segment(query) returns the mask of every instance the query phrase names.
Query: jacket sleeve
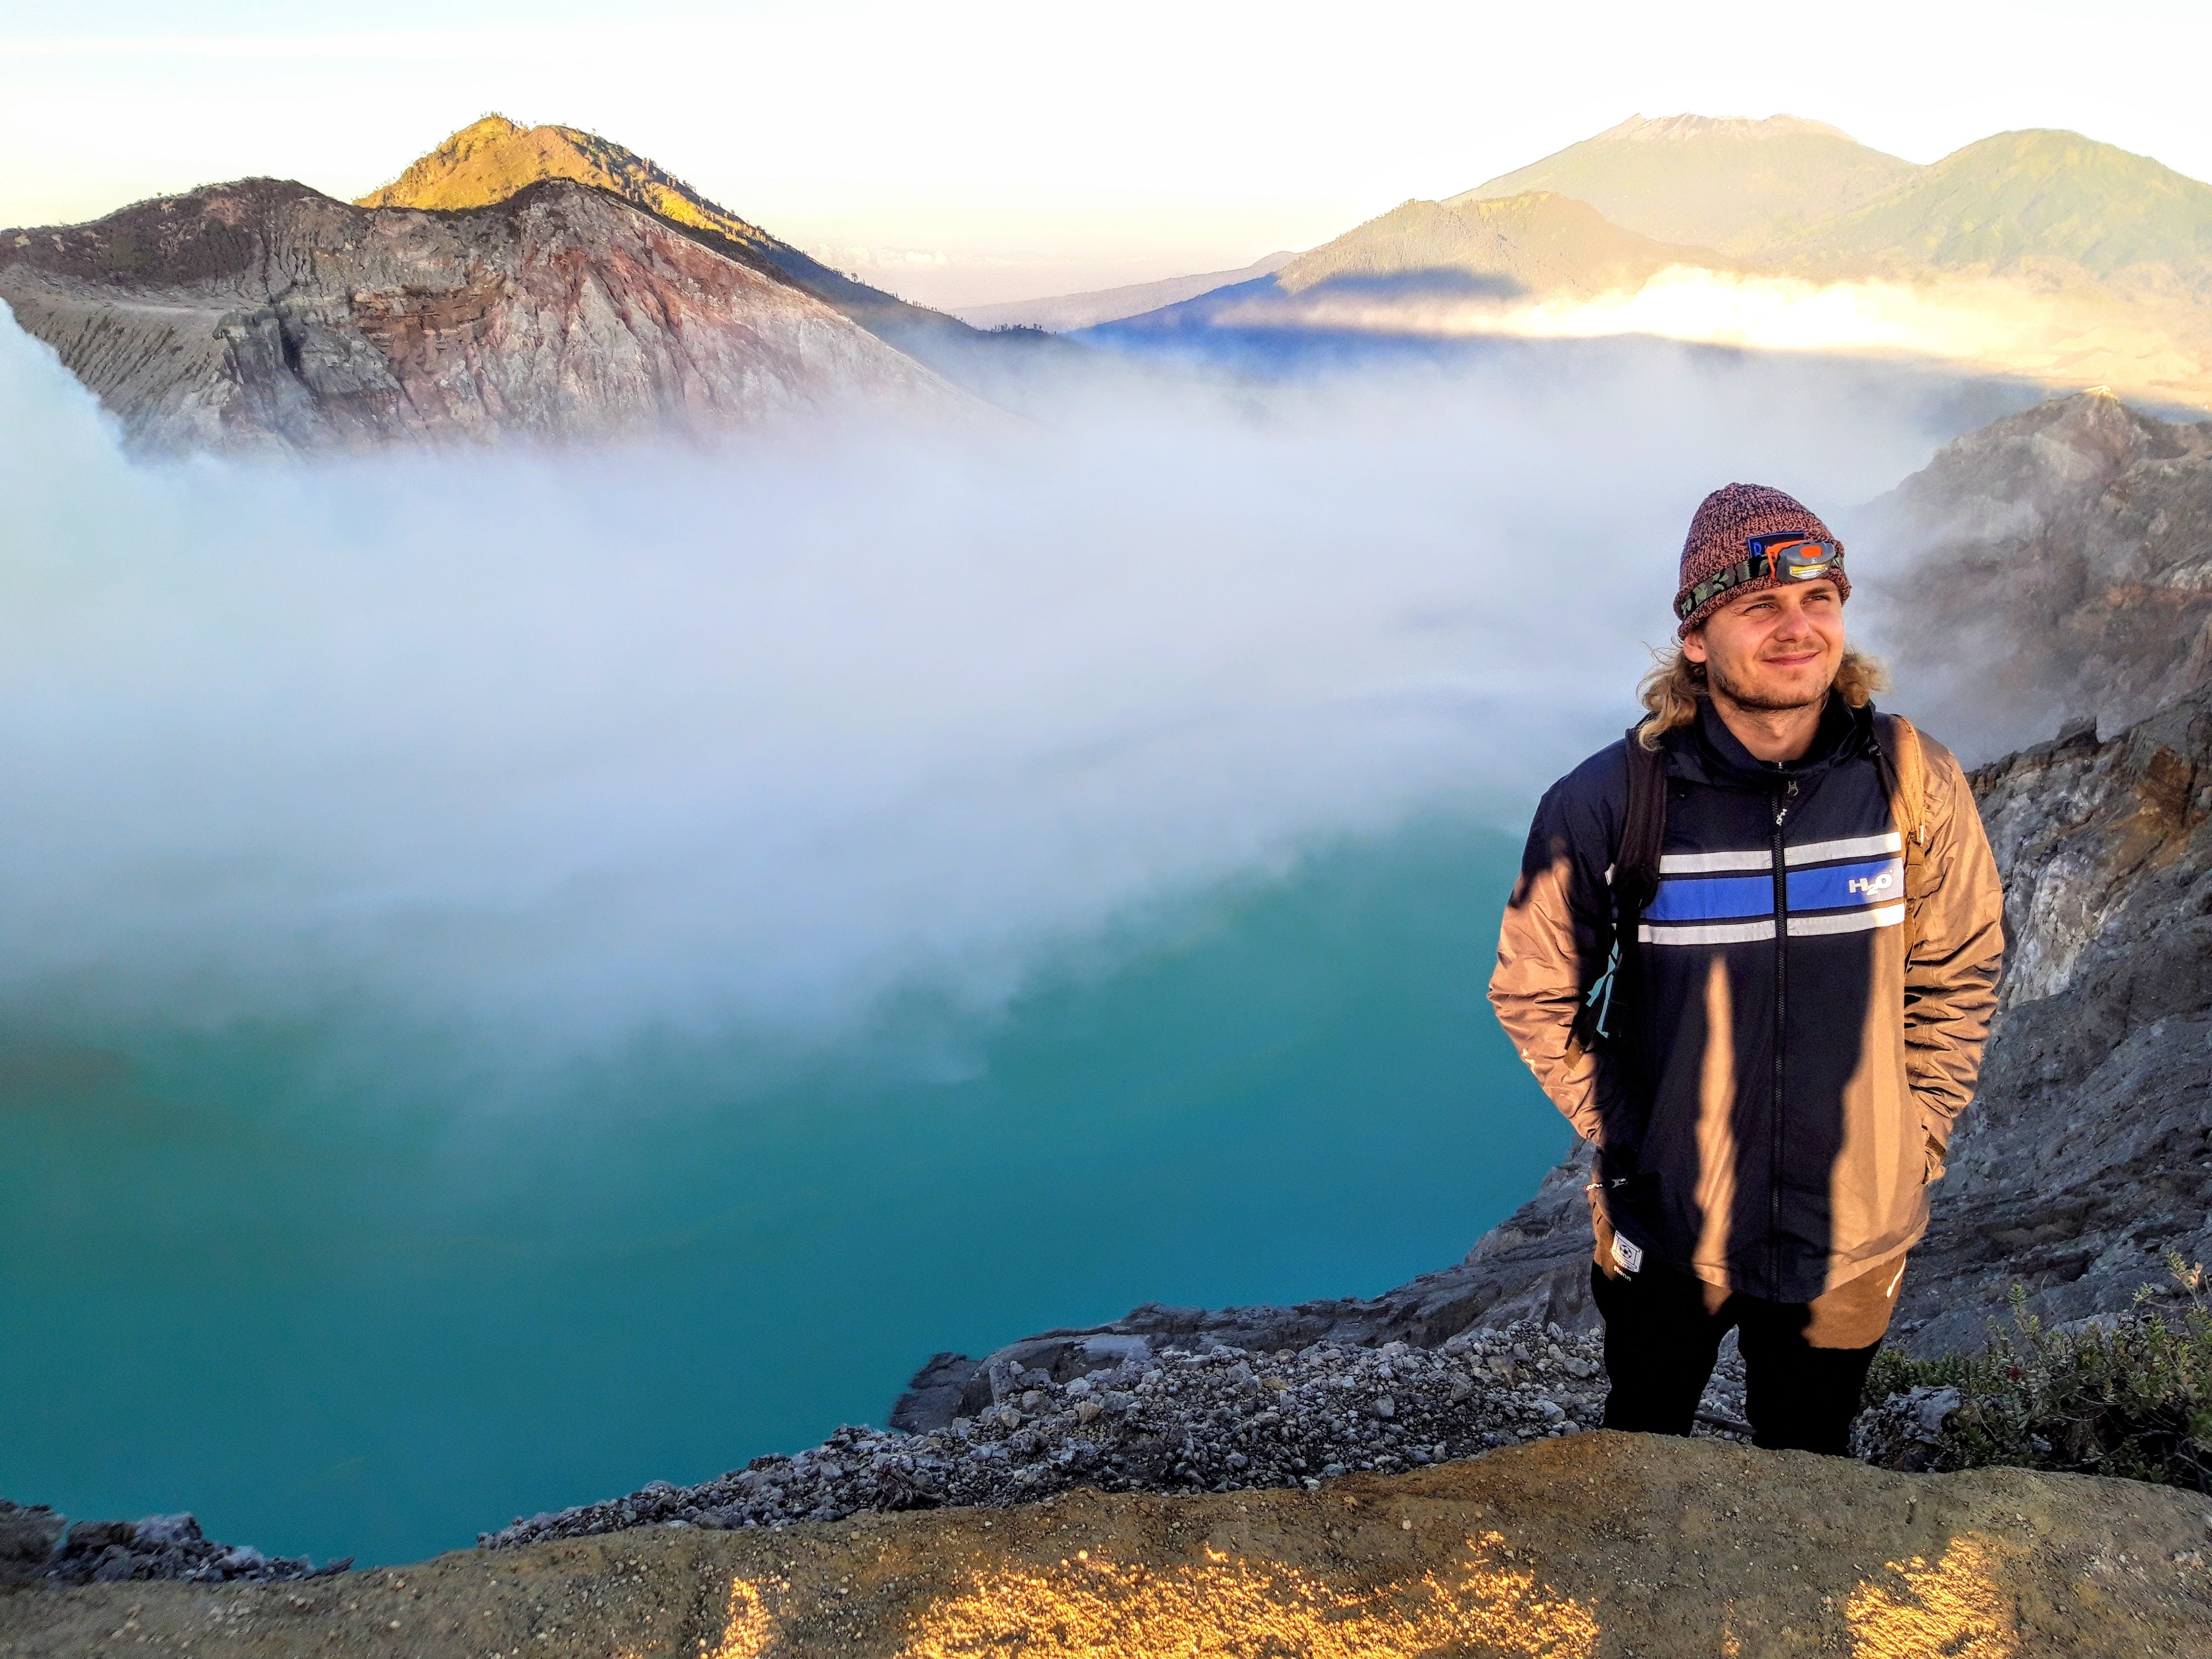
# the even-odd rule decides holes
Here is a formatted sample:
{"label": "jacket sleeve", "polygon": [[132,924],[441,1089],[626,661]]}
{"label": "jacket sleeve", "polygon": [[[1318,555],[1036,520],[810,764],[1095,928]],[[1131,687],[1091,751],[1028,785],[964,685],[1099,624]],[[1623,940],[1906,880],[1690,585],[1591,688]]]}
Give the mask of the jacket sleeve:
{"label": "jacket sleeve", "polygon": [[1908,1084],[1922,1109],[1924,1128],[1938,1158],[1947,1147],[1956,1117],[1972,1100],[1993,1013],[2003,954],[2002,895],[1997,868],[1970,787],[1957,760],[1939,745],[1927,740],[1926,847],[1923,896],[1909,934],[1913,941],[1905,972],[1905,1036]]}
{"label": "jacket sleeve", "polygon": [[1577,775],[1555,785],[1537,810],[1515,888],[1504,913],[1488,995],[1504,1030],[1544,1091],[1583,1138],[1602,1146],[1603,1103],[1610,1099],[1610,1068],[1601,1054],[1585,1045],[1576,1026],[1577,1015],[1601,975],[1611,950],[1613,928],[1607,867],[1611,839],[1605,802],[1577,787]]}

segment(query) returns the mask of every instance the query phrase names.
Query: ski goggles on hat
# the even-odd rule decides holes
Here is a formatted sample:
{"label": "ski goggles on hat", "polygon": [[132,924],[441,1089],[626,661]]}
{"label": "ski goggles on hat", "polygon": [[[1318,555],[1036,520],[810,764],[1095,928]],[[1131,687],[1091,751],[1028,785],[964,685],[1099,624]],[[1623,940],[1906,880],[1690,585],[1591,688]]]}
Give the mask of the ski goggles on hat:
{"label": "ski goggles on hat", "polygon": [[1747,557],[1697,584],[1676,600],[1677,620],[1685,620],[1715,598],[1747,583],[1770,577],[1781,583],[1831,579],[1842,572],[1844,549],[1839,541],[1812,539],[1790,533],[1753,536],[1747,539]]}

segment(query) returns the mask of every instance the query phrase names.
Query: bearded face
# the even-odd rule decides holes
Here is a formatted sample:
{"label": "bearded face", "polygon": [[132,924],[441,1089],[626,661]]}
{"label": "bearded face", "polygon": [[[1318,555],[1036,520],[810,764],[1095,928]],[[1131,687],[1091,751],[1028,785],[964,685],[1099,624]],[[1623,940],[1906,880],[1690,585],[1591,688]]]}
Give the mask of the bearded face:
{"label": "bearded face", "polygon": [[1682,641],[1682,652],[1692,661],[1705,664],[1713,694],[1748,711],[1781,712],[1817,706],[1826,698],[1842,660],[1845,641],[1841,598],[1832,580],[1784,584],[1749,594],[1717,610]]}

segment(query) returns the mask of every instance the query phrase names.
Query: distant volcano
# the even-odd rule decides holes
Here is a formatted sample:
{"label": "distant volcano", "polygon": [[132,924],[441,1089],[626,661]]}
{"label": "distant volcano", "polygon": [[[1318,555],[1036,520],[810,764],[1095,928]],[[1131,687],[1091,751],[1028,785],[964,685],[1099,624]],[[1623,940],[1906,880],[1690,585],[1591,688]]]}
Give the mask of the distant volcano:
{"label": "distant volcano", "polygon": [[1860,144],[1834,127],[1785,115],[1757,121],[1679,115],[1652,120],[1640,116],[1447,200],[1449,208],[1541,190],[1588,203],[1615,224],[1662,241],[1692,244],[1729,254],[1757,255],[1797,232],[1881,197],[1915,173],[1913,164]]}
{"label": "distant volcano", "polygon": [[0,297],[120,419],[141,450],[318,450],[395,441],[587,439],[659,431],[697,434],[853,405],[929,414],[979,410],[972,393],[1003,399],[1039,356],[1088,356],[1073,344],[988,334],[844,276],[715,204],[623,146],[569,127],[526,128],[495,114],[457,132],[386,186],[350,206],[296,183],[251,179],[136,205],[90,225],[0,232]]}
{"label": "distant volcano", "polygon": [[1628,122],[1443,201],[1410,200],[1261,276],[1113,321],[1101,337],[1132,344],[1172,337],[1178,352],[1201,349],[1208,331],[1576,336],[1643,332],[1774,349],[1893,352],[1971,364],[2069,390],[2101,383],[2133,396],[2212,408],[2212,188],[2152,161],[2068,131],[2000,133],[1923,167],[1870,149],[1831,127],[1784,115],[1753,122],[1683,115]]}
{"label": "distant volcano", "polygon": [[557,441],[670,431],[695,434],[861,402],[936,411],[975,407],[968,396],[735,244],[714,247],[599,190],[562,180],[535,184],[494,205],[446,213],[349,207],[298,184],[258,179],[143,204],[86,227],[0,235],[0,297],[122,421],[131,441],[141,449],[321,450],[394,441],[477,441],[512,436]]}
{"label": "distant volcano", "polygon": [[911,303],[835,270],[720,205],[650,161],[597,134],[557,125],[526,128],[501,115],[491,113],[457,132],[406,168],[398,179],[360,199],[360,206],[461,210],[497,204],[534,183],[562,179],[606,191],[734,256],[774,270],[827,303],[883,340],[986,398],[1003,395],[1040,352],[1065,368],[1074,348],[988,334],[945,313]]}
{"label": "distant volcano", "polygon": [[398,179],[358,199],[358,207],[465,210],[501,203],[532,184],[559,179],[600,188],[669,220],[710,231],[767,255],[797,252],[712,202],[655,165],[617,143],[580,130],[551,125],[526,129],[501,115],[491,113],[458,131],[406,168]]}

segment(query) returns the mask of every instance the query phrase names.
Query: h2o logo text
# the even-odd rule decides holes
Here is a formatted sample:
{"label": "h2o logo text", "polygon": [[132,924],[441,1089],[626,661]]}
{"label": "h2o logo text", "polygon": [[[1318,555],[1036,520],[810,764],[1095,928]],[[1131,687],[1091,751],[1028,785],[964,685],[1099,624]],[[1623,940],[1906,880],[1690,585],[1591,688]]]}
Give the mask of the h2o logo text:
{"label": "h2o logo text", "polygon": [[1870,899],[1887,891],[1895,885],[1896,878],[1893,872],[1885,872],[1872,878],[1852,878],[1847,884],[1847,890],[1855,894],[1862,894]]}

